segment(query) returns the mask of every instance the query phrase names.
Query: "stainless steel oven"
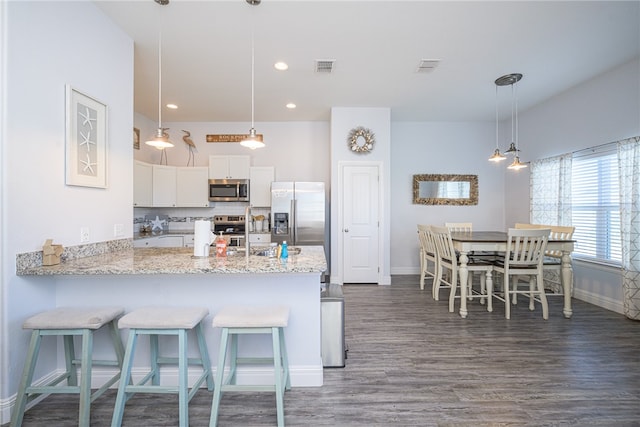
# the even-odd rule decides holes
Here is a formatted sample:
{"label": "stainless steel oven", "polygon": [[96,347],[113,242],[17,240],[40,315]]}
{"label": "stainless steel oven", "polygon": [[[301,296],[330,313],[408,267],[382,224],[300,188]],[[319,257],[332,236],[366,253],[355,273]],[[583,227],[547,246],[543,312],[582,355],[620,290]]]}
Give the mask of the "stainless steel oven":
{"label": "stainless steel oven", "polygon": [[211,179],[209,182],[209,201],[234,202],[249,202],[249,179]]}
{"label": "stainless steel oven", "polygon": [[214,216],[214,234],[219,235],[221,231],[223,235],[229,237],[229,246],[245,246],[245,215],[220,215],[218,216]]}

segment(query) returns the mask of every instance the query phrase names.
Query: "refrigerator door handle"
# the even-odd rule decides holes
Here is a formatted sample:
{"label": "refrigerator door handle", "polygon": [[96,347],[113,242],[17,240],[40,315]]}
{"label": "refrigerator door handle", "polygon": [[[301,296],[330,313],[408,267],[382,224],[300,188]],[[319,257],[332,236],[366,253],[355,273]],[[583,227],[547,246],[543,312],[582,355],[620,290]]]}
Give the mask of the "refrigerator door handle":
{"label": "refrigerator door handle", "polygon": [[296,207],[297,201],[295,198],[291,200],[291,221],[293,222],[292,231],[291,230],[292,236],[292,241],[288,244],[292,245],[296,244],[297,238],[297,224]]}

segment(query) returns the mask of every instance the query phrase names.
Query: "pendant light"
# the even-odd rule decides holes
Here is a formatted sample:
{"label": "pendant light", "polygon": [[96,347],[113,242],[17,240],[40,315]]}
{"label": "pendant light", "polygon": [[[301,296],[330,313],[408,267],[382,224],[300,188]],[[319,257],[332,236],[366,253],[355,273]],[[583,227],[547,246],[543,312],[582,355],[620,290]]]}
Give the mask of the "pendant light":
{"label": "pendant light", "polygon": [[[162,24],[160,21],[158,37],[158,73],[159,77],[158,84],[158,128],[155,135],[152,139],[145,141],[146,144],[162,150],[175,146],[169,139],[169,136],[167,132],[168,128],[163,128],[162,125],[162,49]],[[168,0],[154,0],[159,4],[164,6],[169,3]],[[166,155],[163,150],[162,156],[164,156],[166,163]],[[162,157],[161,158],[161,164],[162,162]]]}
{"label": "pendant light", "polygon": [[[255,77],[255,50],[254,33],[252,28],[251,43],[251,83],[251,128],[248,137],[239,143],[243,146],[252,149],[263,148],[265,145],[263,141],[257,135],[254,125],[255,93],[254,95]],[[251,5],[255,6],[260,4],[260,0],[245,0]]]}
{"label": "pendant light", "polygon": [[501,153],[499,147],[499,127],[498,104],[498,86],[496,83],[495,109],[496,127],[496,146],[495,150],[493,154],[488,160],[496,163],[505,160],[506,156]]}
{"label": "pendant light", "polygon": [[518,73],[513,73],[502,76],[495,80],[496,86],[505,86],[510,85],[512,89],[511,112],[511,129],[512,133],[511,142],[508,149],[504,152],[514,156],[514,160],[507,168],[511,170],[519,170],[527,167],[527,164],[520,161],[519,156],[520,149],[518,147],[518,110],[516,84],[518,82],[522,79],[523,75]]}

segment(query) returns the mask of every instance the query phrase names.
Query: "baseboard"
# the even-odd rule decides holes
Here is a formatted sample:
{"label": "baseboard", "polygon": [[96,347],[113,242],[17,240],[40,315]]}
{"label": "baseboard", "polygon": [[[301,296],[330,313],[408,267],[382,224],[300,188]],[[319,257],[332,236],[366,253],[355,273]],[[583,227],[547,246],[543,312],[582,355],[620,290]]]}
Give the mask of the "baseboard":
{"label": "baseboard", "polygon": [[[319,365],[290,365],[291,387],[319,387],[323,385],[323,369],[320,361]],[[262,385],[273,384],[273,368],[263,367],[239,366],[237,370],[237,384],[257,384]],[[91,389],[96,389],[104,384],[115,375],[116,369],[103,367],[93,367]],[[10,422],[10,415],[16,400],[16,393],[9,397],[0,401],[0,426]],[[161,384],[166,385],[178,385],[178,367],[162,367],[161,372]],[[44,385],[63,373],[64,369],[59,369],[34,382],[35,385]],[[141,367],[132,370],[132,376],[135,382],[139,381],[149,372],[148,368]],[[201,370],[195,367],[189,370],[189,385],[194,384],[201,374]],[[27,409],[33,406],[47,396],[42,396],[27,404]],[[109,388],[116,389],[118,383]],[[217,369],[213,368],[214,376]],[[206,387],[205,383],[200,387]]]}
{"label": "baseboard", "polygon": [[[16,401],[16,393],[7,398],[0,400],[0,426],[10,422],[11,413]],[[52,372],[34,382],[34,385],[39,386],[49,383],[55,379],[65,371],[61,369]],[[43,395],[36,398],[26,405],[26,409],[30,408],[43,400],[47,397]]]}
{"label": "baseboard", "polygon": [[615,300],[611,298],[579,289],[574,287],[573,293],[573,297],[580,300],[597,306],[620,314],[624,314],[623,301]]}
{"label": "baseboard", "polygon": [[419,266],[415,267],[409,267],[392,267],[391,270],[391,275],[418,275],[420,274],[420,270]]}

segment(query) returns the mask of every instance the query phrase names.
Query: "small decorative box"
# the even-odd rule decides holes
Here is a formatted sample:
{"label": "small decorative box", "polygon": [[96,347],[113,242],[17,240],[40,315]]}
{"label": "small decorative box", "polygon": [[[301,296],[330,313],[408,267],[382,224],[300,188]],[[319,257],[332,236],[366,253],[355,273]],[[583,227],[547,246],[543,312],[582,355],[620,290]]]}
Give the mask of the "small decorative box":
{"label": "small decorative box", "polygon": [[43,258],[42,265],[45,266],[56,265],[60,263],[60,257],[63,252],[63,245],[53,244],[53,239],[47,239],[43,247]]}

